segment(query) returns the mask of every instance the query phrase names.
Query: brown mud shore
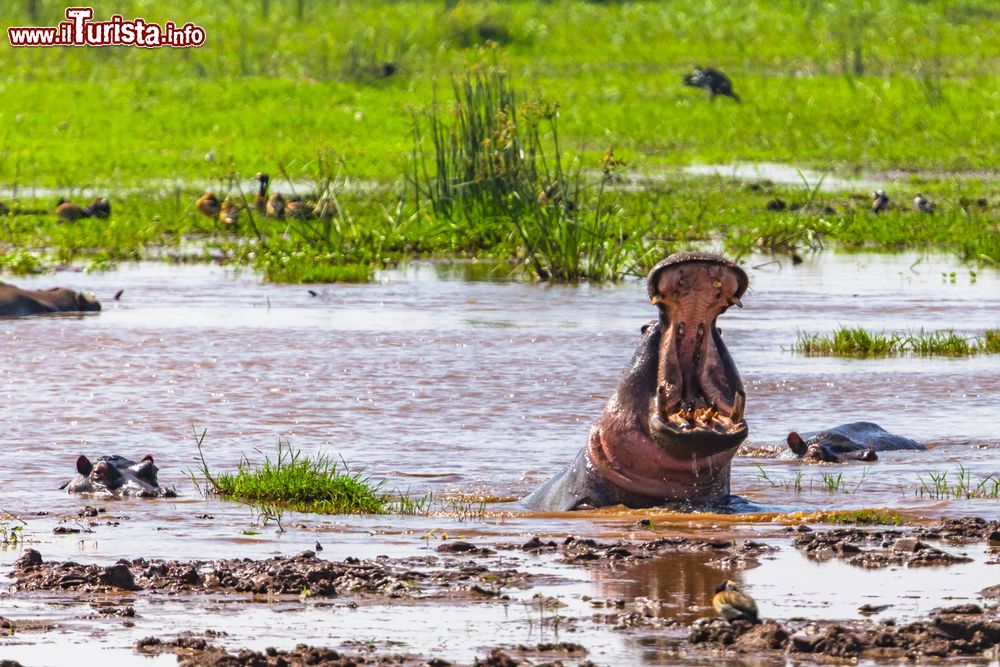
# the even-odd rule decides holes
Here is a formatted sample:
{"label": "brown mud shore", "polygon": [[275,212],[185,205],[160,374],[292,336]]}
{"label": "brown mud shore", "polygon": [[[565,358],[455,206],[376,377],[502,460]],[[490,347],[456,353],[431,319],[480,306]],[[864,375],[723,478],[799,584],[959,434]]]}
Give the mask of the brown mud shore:
{"label": "brown mud shore", "polygon": [[[550,564],[591,576],[611,578],[670,559],[697,557],[706,567],[673,574],[695,580],[683,584],[693,590],[710,589],[720,581],[756,567],[779,551],[794,550],[815,561],[838,561],[864,569],[958,568],[972,561],[965,549],[992,549],[1000,543],[1000,522],[968,517],[897,528],[801,526],[787,528],[782,538],[763,541],[677,537],[603,542],[587,538],[550,539],[539,536],[517,542],[445,541],[430,554],[415,557],[325,560],[312,551],[263,559],[171,560],[138,558],[107,565],[45,560],[37,549],[25,549],[7,573],[11,600],[66,599],[130,628],[143,600],[181,600],[193,609],[208,608],[221,598],[237,603],[334,598],[354,608],[386,603],[418,605],[430,615],[446,604],[470,609],[478,605],[510,605],[526,598],[551,611],[547,623],[562,623],[564,636],[551,641],[506,643],[489,636],[474,637],[466,660],[384,642],[351,641],[328,647],[300,644],[292,648],[241,648],[225,631],[193,631],[133,640],[135,656],[175,655],[180,665],[288,666],[307,665],[580,665],[613,664],[588,647],[588,630],[600,629],[656,645],[659,657],[693,662],[747,654],[782,665],[787,658],[825,663],[862,660],[919,662],[959,656],[967,660],[996,659],[1000,642],[999,587],[985,587],[977,601],[945,606],[905,621],[890,618],[851,620],[798,618],[786,607],[770,615],[768,605],[761,604],[762,624],[727,623],[704,608],[692,614],[672,614],[667,600],[652,593],[605,599],[583,597],[590,610],[574,617],[560,600],[548,596],[546,585],[556,577]],[[58,627],[50,622],[0,619],[10,636],[29,636]],[[857,601],[860,614],[879,614],[884,608]]]}

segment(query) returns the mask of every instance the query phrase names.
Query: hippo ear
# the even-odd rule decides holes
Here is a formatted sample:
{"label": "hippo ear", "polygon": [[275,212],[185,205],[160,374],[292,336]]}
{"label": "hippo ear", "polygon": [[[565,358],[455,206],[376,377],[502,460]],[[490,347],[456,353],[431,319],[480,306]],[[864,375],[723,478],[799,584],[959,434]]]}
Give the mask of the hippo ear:
{"label": "hippo ear", "polygon": [[807,447],[800,435],[796,432],[790,432],[787,437],[787,443],[789,447],[798,457],[802,457],[807,452]]}
{"label": "hippo ear", "polygon": [[646,334],[649,329],[653,326],[657,324],[657,320],[651,320],[641,326],[640,331],[641,334]]}
{"label": "hippo ear", "polygon": [[142,458],[140,462],[145,462],[154,463],[154,460],[152,455],[151,454],[147,454]]}
{"label": "hippo ear", "polygon": [[78,473],[84,476],[87,476],[92,472],[93,466],[87,457],[82,455],[77,458],[76,467]]}

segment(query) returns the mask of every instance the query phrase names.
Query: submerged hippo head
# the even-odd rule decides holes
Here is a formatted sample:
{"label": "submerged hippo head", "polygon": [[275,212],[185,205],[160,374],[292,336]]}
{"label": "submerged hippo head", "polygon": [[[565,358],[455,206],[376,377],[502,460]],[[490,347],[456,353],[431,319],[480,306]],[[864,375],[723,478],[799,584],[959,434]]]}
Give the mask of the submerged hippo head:
{"label": "submerged hippo head", "polygon": [[636,506],[664,500],[716,501],[729,496],[730,461],[748,432],[744,417],[745,393],[740,376],[716,325],[716,319],[732,305],[743,306],[740,300],[748,286],[748,277],[738,265],[720,256],[707,253],[675,253],[655,266],[648,276],[647,287],[651,301],[659,310],[658,320],[646,328],[632,362],[626,369],[618,389],[591,434],[587,454],[591,466],[601,476],[634,497]]}
{"label": "submerged hippo head", "polygon": [[81,455],[76,461],[77,475],[64,486],[69,493],[103,494],[117,496],[162,497],[173,497],[177,495],[173,490],[159,486],[157,478],[158,470],[151,455],[147,455],[138,463],[120,456],[104,456],[93,463],[85,456]]}

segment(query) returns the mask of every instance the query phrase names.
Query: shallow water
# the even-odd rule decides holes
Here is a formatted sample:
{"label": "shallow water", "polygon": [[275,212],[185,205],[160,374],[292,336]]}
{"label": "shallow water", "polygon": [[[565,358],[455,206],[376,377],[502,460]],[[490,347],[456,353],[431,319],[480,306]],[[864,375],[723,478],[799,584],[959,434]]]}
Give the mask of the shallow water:
{"label": "shallow water", "polygon": [[[776,536],[779,524],[613,510],[582,515],[508,516],[509,504],[491,503],[488,517],[285,517],[285,534],[269,526],[247,535],[253,516],[244,506],[202,499],[185,475],[197,456],[192,431],[207,429],[205,455],[213,468],[233,468],[244,454],[256,460],[283,438],[302,450],[332,452],[393,488],[441,496],[457,492],[485,498],[518,498],[572,459],[614,387],[638,340],[639,326],[656,315],[639,281],[606,287],[463,281],[463,267],[420,264],[385,274],[379,284],[307,287],[260,284],[251,274],[235,275],[217,267],[145,264],[103,274],[61,274],[14,281],[28,288],[58,284],[96,292],[106,307],[100,315],[0,321],[0,413],[7,430],[0,473],[0,507],[24,519],[26,533],[46,559],[111,562],[121,557],[203,558],[294,553],[321,541],[325,557],[404,555],[434,547],[441,532],[478,539],[509,539],[537,533],[651,537],[634,522],[651,514],[662,531]],[[726,313],[719,322],[746,385],[752,445],[779,444],[789,430],[807,431],[865,418],[934,447],[930,453],[889,453],[873,466],[800,466],[798,462],[740,457],[735,462],[732,489],[766,513],[891,506],[916,516],[995,515],[998,501],[920,497],[921,479],[964,466],[974,483],[998,471],[1000,358],[860,360],[805,358],[788,352],[798,330],[828,332],[841,323],[891,329],[952,327],[971,334],[1000,325],[1000,274],[981,269],[976,276],[947,256],[827,254],[794,266],[753,258],[745,310]],[[778,558],[744,574],[747,585],[771,616],[854,617],[869,574],[840,564],[810,565],[787,545]],[[99,502],[120,525],[97,524],[91,533],[52,535],[53,527],[95,501],[58,492],[80,454],[155,455],[162,482],[174,484],[183,496],[175,500]],[[940,577],[902,573],[881,595],[914,591],[923,600],[888,611],[903,616],[939,606],[947,591],[967,597],[980,589],[960,584],[949,567]],[[678,563],[636,574],[634,584],[611,583],[580,569],[563,575],[579,582],[563,586],[576,605],[584,587],[618,591],[585,594],[624,597],[664,585],[675,571],[695,576],[695,563]],[[448,623],[424,628],[427,614],[386,608],[344,628],[409,628],[408,647],[434,648],[420,637],[448,636]],[[231,646],[258,646],[279,610],[266,607],[231,618],[222,609],[205,627],[226,626]],[[3,646],[29,657],[49,643],[86,642],[128,654],[139,630],[92,638],[93,627],[27,637],[38,645]],[[848,579],[853,585],[818,590],[831,606],[805,610],[775,583],[792,571],[806,583]],[[610,632],[594,645],[656,663],[657,650]],[[190,622],[189,607],[180,602],[151,609],[148,617],[167,630]],[[503,623],[492,606],[470,615],[469,637]],[[52,605],[4,595],[0,615],[12,617],[11,604],[36,617]],[[826,493],[822,473],[843,474],[842,492]],[[490,644],[456,637],[448,644],[457,652]],[[285,612],[303,628],[309,608]],[[290,646],[306,637],[289,639],[276,630],[272,643]],[[518,620],[502,638],[523,635],[525,623]],[[5,551],[0,563],[12,563],[18,551]],[[348,635],[313,637],[334,643]],[[801,493],[792,483],[801,469]]]}

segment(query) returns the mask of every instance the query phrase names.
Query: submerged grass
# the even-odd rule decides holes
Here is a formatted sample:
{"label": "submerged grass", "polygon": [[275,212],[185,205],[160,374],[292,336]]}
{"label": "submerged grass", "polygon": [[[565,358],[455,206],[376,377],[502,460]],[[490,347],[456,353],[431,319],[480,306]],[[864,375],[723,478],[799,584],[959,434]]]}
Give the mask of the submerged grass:
{"label": "submerged grass", "polygon": [[970,471],[960,464],[951,478],[947,471],[932,471],[927,474],[927,479],[922,475],[918,475],[919,486],[913,494],[921,498],[927,497],[933,499],[993,499],[1000,498],[1000,475],[992,474],[975,480]]}
{"label": "submerged grass", "polygon": [[793,351],[809,356],[873,357],[907,354],[922,356],[965,356],[984,353],[989,354],[1000,353],[1000,329],[989,329],[981,336],[964,337],[951,330],[932,332],[919,331],[906,333],[896,332],[872,332],[860,327],[839,326],[831,336],[814,333],[799,332],[792,347]]}

